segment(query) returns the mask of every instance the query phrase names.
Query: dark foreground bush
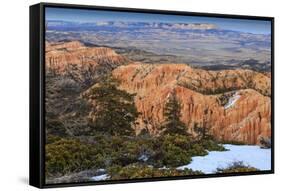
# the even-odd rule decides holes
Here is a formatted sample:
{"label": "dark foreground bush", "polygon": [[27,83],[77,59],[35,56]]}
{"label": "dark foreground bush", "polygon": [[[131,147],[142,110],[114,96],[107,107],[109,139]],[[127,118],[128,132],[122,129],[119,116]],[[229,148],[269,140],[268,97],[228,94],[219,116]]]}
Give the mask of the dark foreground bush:
{"label": "dark foreground bush", "polygon": [[166,135],[161,137],[154,139],[153,143],[153,151],[154,151],[149,161],[151,165],[155,166],[156,167],[161,167],[165,166],[170,167],[176,167],[181,165],[190,163],[191,159],[191,152],[190,154],[191,145],[189,137],[182,135]]}
{"label": "dark foreground bush", "polygon": [[166,166],[169,167],[175,167],[183,165],[190,163],[193,156],[203,156],[208,154],[208,151],[226,151],[226,149],[215,141],[210,139],[197,141],[194,141],[191,136],[183,135],[164,135],[166,136],[159,137],[154,140],[154,155],[151,156],[152,165],[156,167]]}
{"label": "dark foreground bush", "polygon": [[97,158],[100,157],[96,153],[92,146],[81,142],[75,139],[57,139],[53,138],[52,143],[46,145],[46,175],[49,176],[62,175],[71,172],[78,172],[83,170],[92,168],[102,163],[101,159]]}
{"label": "dark foreground bush", "polygon": [[216,173],[230,173],[247,172],[251,172],[258,171],[260,170],[253,167],[247,166],[249,165],[244,165],[242,161],[237,161],[239,162],[235,162],[227,167],[228,168],[221,169],[223,168],[218,168]]}
{"label": "dark foreground bush", "polygon": [[[121,169],[127,167],[132,164],[137,164],[145,166],[153,166],[155,169],[146,169],[143,173],[149,173],[145,176],[152,176],[151,173],[157,173],[157,169],[165,166],[169,168],[174,168],[180,166],[190,164],[192,156],[203,156],[208,154],[207,150],[215,150],[222,151],[225,149],[220,145],[218,145],[215,141],[209,140],[194,141],[191,136],[183,135],[167,135],[159,137],[153,137],[147,136],[143,137],[123,136],[114,136],[97,133],[95,136],[80,137],[75,139],[73,138],[63,138],[52,136],[48,136],[46,147],[46,172],[48,177],[52,177],[61,176],[70,173],[76,173],[84,170],[107,169],[107,170],[115,166],[119,166]],[[170,173],[179,173],[172,171],[161,171],[161,174]]]}
{"label": "dark foreground bush", "polygon": [[140,165],[136,164],[132,164],[125,167],[115,166],[110,168],[109,170],[109,174],[113,180],[126,179],[146,178],[161,177],[180,176],[195,175],[202,174],[202,172],[198,171],[193,171],[189,169],[182,170],[178,170],[174,168],[165,169],[161,169],[148,166]]}
{"label": "dark foreground bush", "polygon": [[204,148],[209,151],[225,151],[228,150],[224,148],[222,144],[219,144],[215,141],[211,139],[207,140],[202,140],[201,143]]}

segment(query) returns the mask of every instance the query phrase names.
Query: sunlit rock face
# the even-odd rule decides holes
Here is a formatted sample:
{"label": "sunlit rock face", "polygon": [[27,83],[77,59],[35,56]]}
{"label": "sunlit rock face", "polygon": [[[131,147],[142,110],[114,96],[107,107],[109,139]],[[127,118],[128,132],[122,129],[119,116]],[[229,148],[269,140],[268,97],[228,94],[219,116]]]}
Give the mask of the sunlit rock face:
{"label": "sunlit rock face", "polygon": [[[156,134],[159,132],[158,126],[164,121],[163,110],[166,101],[170,94],[174,92],[182,105],[181,112],[181,119],[187,126],[188,131],[194,133],[193,129],[195,125],[208,127],[217,139],[229,141],[240,141],[249,144],[258,144],[260,137],[271,137],[271,118],[270,77],[260,73],[246,70],[207,71],[198,69],[194,69],[184,64],[146,64],[136,63],[118,67],[111,73],[121,81],[120,88],[132,93],[136,93],[135,102],[138,109],[142,114],[139,118],[139,125],[137,129],[139,131],[144,127],[148,128],[151,133]],[[223,103],[220,99],[224,94],[227,98]]]}
{"label": "sunlit rock face", "polygon": [[[121,81],[119,88],[131,93],[135,93],[135,103],[138,110],[141,114],[138,119],[138,124],[135,128],[138,134],[143,128],[147,128],[153,135],[159,135],[159,127],[164,121],[163,112],[164,106],[170,94],[174,92],[181,104],[181,119],[186,125],[189,132],[195,134],[194,129],[195,126],[204,127],[208,128],[215,137],[220,140],[231,141],[240,141],[249,144],[258,144],[261,137],[270,138],[271,134],[271,77],[270,73],[262,73],[244,69],[211,71],[211,70],[196,69],[185,64],[176,64],[171,62],[163,64],[148,64],[131,61],[124,56],[117,54],[113,49],[105,47],[87,46],[78,41],[73,41],[69,42],[46,43],[46,73],[55,76],[62,76],[76,86],[84,86],[83,91],[85,91],[93,84],[98,83],[102,76],[110,74]],[[63,79],[55,77],[55,84],[59,83]]]}
{"label": "sunlit rock face", "polygon": [[104,47],[90,47],[84,46],[81,42],[77,41],[70,41],[72,42],[60,43],[46,43],[46,52],[45,61],[47,73],[63,75],[69,76],[70,77],[81,83],[87,83],[87,81],[92,81],[98,77],[106,74],[115,68],[121,65],[126,64],[129,60],[122,56],[117,54],[114,50]]}

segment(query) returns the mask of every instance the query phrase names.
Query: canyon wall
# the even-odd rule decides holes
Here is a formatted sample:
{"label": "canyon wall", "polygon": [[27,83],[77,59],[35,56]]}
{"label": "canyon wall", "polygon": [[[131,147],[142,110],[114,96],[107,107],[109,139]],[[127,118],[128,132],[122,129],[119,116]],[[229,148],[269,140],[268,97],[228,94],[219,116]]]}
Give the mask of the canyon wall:
{"label": "canyon wall", "polygon": [[[132,93],[136,93],[135,102],[138,109],[142,114],[139,118],[139,131],[143,127],[147,127],[149,131],[156,134],[160,131],[156,128],[164,121],[163,113],[163,109],[169,95],[174,92],[182,105],[181,114],[182,121],[187,125],[187,129],[193,134],[195,125],[200,126],[204,125],[209,127],[216,138],[227,141],[237,141],[252,144],[258,144],[260,137],[271,137],[271,100],[268,94],[270,94],[270,78],[262,74],[248,70],[209,71],[194,69],[184,64],[144,64],[138,63],[117,67],[111,74],[121,81],[120,88]],[[222,105],[219,97],[229,93],[228,102]]]}
{"label": "canyon wall", "polygon": [[[131,93],[136,94],[135,98],[135,102],[137,109],[141,114],[138,119],[139,124],[135,127],[138,134],[144,127],[156,136],[160,132],[159,127],[164,121],[163,110],[170,94],[175,93],[177,98],[181,104],[181,120],[187,125],[187,131],[194,134],[194,127],[196,126],[209,128],[211,132],[217,139],[227,141],[237,141],[249,144],[258,144],[261,137],[271,138],[271,75],[248,70],[236,69],[238,70],[231,70],[209,71],[190,67],[186,64],[176,64],[172,63],[162,64],[146,64],[139,62],[133,62],[109,48],[105,47],[88,47],[78,41],[70,42],[46,43],[46,72],[50,83],[47,87],[50,91],[54,92],[54,86],[58,97],[61,97],[60,89],[62,80],[69,79],[76,83],[75,89],[80,86],[83,87],[80,92],[73,94],[70,100],[76,100],[81,99],[80,95],[94,84],[99,82],[103,77],[110,74],[114,77],[120,80],[119,88]],[[72,105],[66,101],[61,104],[59,98],[57,101],[58,108],[56,113],[60,113],[66,105]],[[53,103],[48,106],[54,108],[56,104]],[[47,102],[50,99],[47,94]],[[72,82],[67,84],[72,86]]]}

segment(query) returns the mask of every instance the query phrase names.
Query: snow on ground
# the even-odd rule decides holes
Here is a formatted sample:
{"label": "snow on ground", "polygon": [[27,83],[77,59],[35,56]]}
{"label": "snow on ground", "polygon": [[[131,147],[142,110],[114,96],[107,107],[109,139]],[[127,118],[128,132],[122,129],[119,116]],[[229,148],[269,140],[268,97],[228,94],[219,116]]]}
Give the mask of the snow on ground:
{"label": "snow on ground", "polygon": [[233,104],[237,103],[235,102],[239,100],[240,96],[237,92],[230,98],[229,97],[228,104],[227,102],[224,106],[225,109],[229,109],[231,107],[235,105]]}
{"label": "snow on ground", "polygon": [[144,154],[142,155],[138,158],[138,160],[146,162],[149,158],[147,155]]}
{"label": "snow on ground", "polygon": [[242,161],[244,165],[248,165],[256,168],[260,170],[271,170],[271,149],[262,149],[258,146],[242,145],[237,145],[225,144],[224,147],[230,151],[225,151],[221,152],[217,151],[211,151],[207,156],[202,156],[192,157],[192,161],[190,164],[178,167],[177,169],[182,170],[185,168],[189,168],[195,170],[199,170],[207,174],[214,173],[217,168],[226,168],[234,162]]}
{"label": "snow on ground", "polygon": [[111,177],[107,174],[104,174],[100,175],[91,177],[92,180],[97,181],[106,180],[110,178]]}
{"label": "snow on ground", "polygon": [[165,170],[170,169],[165,166],[158,169],[163,170]]}
{"label": "snow on ground", "polygon": [[99,169],[95,172],[100,173],[105,173],[106,171],[106,169],[101,169],[103,168]]}

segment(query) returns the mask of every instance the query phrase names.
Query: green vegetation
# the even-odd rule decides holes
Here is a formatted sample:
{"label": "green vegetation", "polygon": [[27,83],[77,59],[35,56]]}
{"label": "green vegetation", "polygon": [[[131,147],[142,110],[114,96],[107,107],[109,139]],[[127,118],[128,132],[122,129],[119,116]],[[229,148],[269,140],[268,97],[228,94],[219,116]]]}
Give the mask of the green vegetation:
{"label": "green vegetation", "polygon": [[216,173],[230,173],[245,172],[249,172],[258,171],[258,169],[242,164],[244,163],[240,161],[237,162],[235,162],[227,167],[228,168],[223,169],[219,168],[217,169]]}
{"label": "green vegetation", "polygon": [[46,132],[48,136],[53,136],[51,135],[56,136],[63,137],[67,136],[67,132],[65,128],[63,123],[59,120],[55,118],[47,118],[48,123],[46,125],[46,130],[47,130]]}
{"label": "green vegetation", "polygon": [[[67,138],[62,138],[53,136],[49,136],[47,140],[46,151],[46,169],[47,177],[60,176],[68,173],[91,169],[93,170],[103,168],[109,170],[112,166],[117,166],[121,168],[133,164],[148,166],[150,165],[154,167],[154,170],[165,166],[171,168],[190,163],[192,156],[203,156],[207,154],[207,149],[221,151],[225,150],[222,146],[211,140],[200,142],[195,141],[191,138],[184,135],[164,135],[156,138],[154,137],[145,137],[139,136],[135,137],[125,136],[107,136],[102,134],[98,134],[87,139]],[[164,172],[163,170],[156,173]],[[119,176],[115,174],[114,177]]]}
{"label": "green vegetation", "polygon": [[156,164],[156,166],[160,167],[164,166],[169,167],[175,167],[179,166],[183,164],[187,164],[191,162],[192,152],[191,140],[188,137],[179,135],[178,136],[172,135],[166,135],[164,136],[159,138],[156,142],[156,146],[158,147],[153,158]]}
{"label": "green vegetation", "polygon": [[93,151],[91,146],[87,144],[82,143],[78,140],[72,139],[63,139],[52,137],[51,140],[49,138],[49,144],[46,145],[46,176],[58,175],[62,175],[71,172],[78,172],[87,169],[93,168],[93,166],[97,165],[98,161],[95,155],[93,155]]}
{"label": "green vegetation", "polygon": [[161,128],[164,131],[161,133],[166,134],[171,134],[186,135],[187,133],[186,125],[180,120],[181,114],[180,115],[181,109],[181,105],[177,98],[175,94],[175,92],[171,93],[173,94],[169,94],[168,100],[165,105],[163,114],[165,118],[165,121]]}
{"label": "green vegetation", "polygon": [[[211,139],[212,139],[212,137],[210,133],[210,127],[207,126],[205,118],[203,121],[203,125],[201,126],[196,123],[194,125],[194,130],[197,135],[196,138],[198,141],[202,141],[208,139],[206,140]],[[206,114],[206,109],[205,112]]]}
{"label": "green vegetation", "polygon": [[115,180],[126,179],[150,178],[157,177],[165,177],[178,176],[197,175],[202,174],[202,172],[198,171],[193,171],[189,169],[181,170],[177,170],[173,168],[166,168],[161,169],[152,167],[151,166],[147,166],[135,164],[132,164],[125,167],[118,166],[114,166],[109,169],[109,173],[111,177],[111,179]]}
{"label": "green vegetation", "polygon": [[212,113],[213,112],[212,109],[206,108],[204,111],[203,120],[202,124],[195,123],[193,128],[195,133],[197,134],[195,138],[196,138],[197,142],[198,142],[206,149],[210,151],[214,150],[217,151],[223,151],[225,150],[224,147],[217,143],[213,137],[210,131],[211,127],[208,125],[208,121],[207,120]]}
{"label": "green vegetation", "polygon": [[112,78],[105,78],[101,83],[94,87],[90,91],[91,99],[97,103],[95,114],[95,118],[92,122],[91,126],[94,130],[103,132],[108,133],[111,135],[124,135],[131,136],[135,134],[135,132],[132,126],[137,118],[138,114],[137,110],[134,104],[134,95],[130,94],[125,91],[117,89],[118,81]]}
{"label": "green vegetation", "polygon": [[[59,177],[64,175],[88,170],[95,171],[99,169],[105,169],[112,179],[123,179],[152,177],[171,176],[181,176],[202,173],[188,169],[181,171],[174,168],[190,163],[193,156],[203,156],[208,154],[207,150],[212,151],[225,151],[224,147],[217,143],[212,137],[206,122],[203,122],[202,126],[196,125],[197,136],[193,136],[188,133],[188,128],[180,119],[181,104],[174,92],[169,96],[164,108],[164,115],[165,119],[164,123],[159,126],[161,133],[157,136],[150,135],[148,129],[144,129],[139,135],[135,134],[134,126],[136,125],[136,120],[139,114],[134,104],[134,95],[126,92],[117,88],[118,81],[111,78],[107,78],[101,83],[96,85],[89,90],[89,100],[95,104],[91,109],[86,103],[81,104],[81,108],[85,108],[86,113],[83,111],[76,112],[75,117],[83,118],[89,112],[94,113],[87,122],[76,128],[80,130],[73,131],[73,127],[70,128],[70,123],[62,122],[54,115],[49,116],[47,123],[46,158],[46,174],[47,178],[54,177]],[[206,117],[212,111],[208,109],[205,112]],[[169,169],[162,169],[164,167]]]}
{"label": "green vegetation", "polygon": [[234,92],[226,92],[228,93],[223,93],[217,97],[217,99],[218,103],[222,106],[225,106],[229,101],[230,97],[231,97],[236,93]]}

